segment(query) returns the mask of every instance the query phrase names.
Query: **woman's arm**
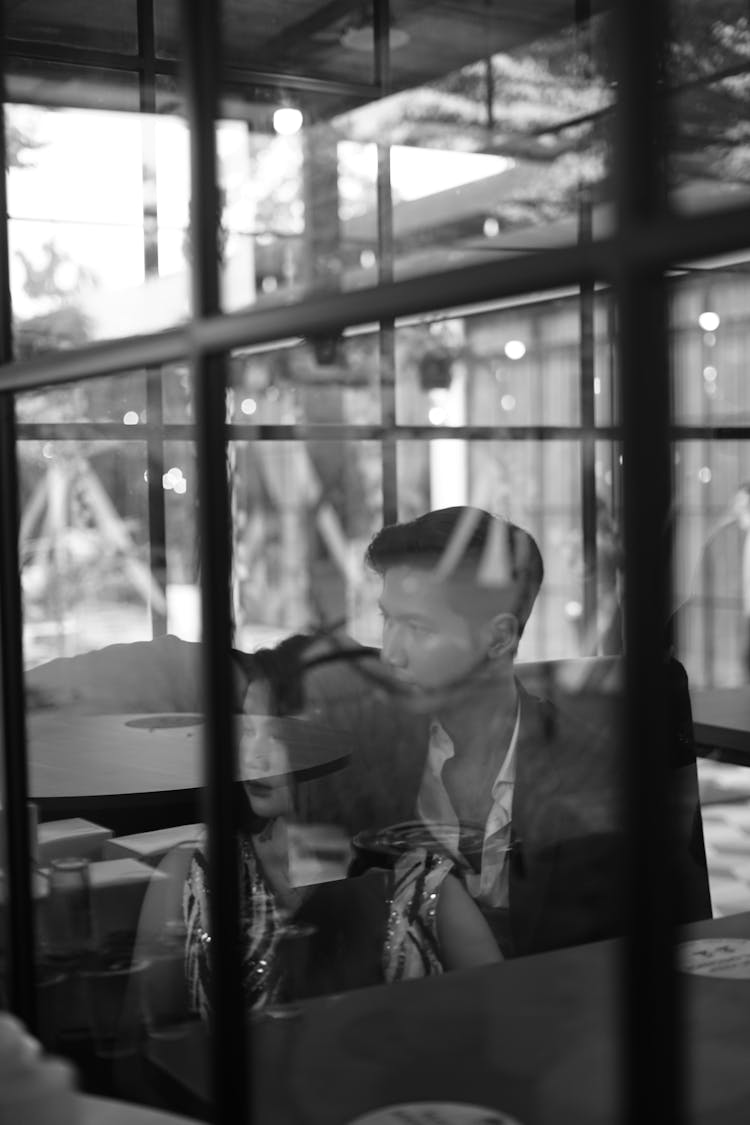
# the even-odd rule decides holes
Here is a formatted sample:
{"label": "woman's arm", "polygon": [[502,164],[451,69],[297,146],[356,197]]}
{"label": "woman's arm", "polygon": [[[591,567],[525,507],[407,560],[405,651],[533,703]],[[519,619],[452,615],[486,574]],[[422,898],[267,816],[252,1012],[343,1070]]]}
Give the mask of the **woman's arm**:
{"label": "woman's arm", "polygon": [[500,961],[502,957],[490,928],[478,907],[458,878],[450,873],[445,877],[439,893],[436,916],[437,932],[442,961],[446,970],[468,968]]}

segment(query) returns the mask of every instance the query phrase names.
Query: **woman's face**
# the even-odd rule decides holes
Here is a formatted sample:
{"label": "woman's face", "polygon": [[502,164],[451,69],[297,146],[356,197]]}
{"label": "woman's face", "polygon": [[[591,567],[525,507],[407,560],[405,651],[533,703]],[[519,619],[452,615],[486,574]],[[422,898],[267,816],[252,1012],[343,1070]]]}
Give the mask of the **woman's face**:
{"label": "woman's face", "polygon": [[268,715],[268,690],[264,684],[259,683],[250,685],[245,700],[246,713],[243,719],[243,732],[240,742],[241,769],[243,776],[251,775],[244,785],[251,806],[256,815],[268,819],[290,813],[293,807],[293,791],[291,777],[288,771],[288,753],[285,746],[272,729],[272,720]]}

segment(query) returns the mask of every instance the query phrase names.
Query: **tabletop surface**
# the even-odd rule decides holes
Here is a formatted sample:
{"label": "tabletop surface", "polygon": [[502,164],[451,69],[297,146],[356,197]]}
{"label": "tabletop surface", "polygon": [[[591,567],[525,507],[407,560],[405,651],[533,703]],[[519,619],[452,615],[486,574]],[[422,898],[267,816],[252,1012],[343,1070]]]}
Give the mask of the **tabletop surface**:
{"label": "tabletop surface", "polygon": [[[27,719],[31,797],[40,799],[73,796],[85,798],[119,794],[164,793],[197,788],[203,785],[204,716],[180,713],[159,715],[87,714],[67,709],[46,709],[29,712]],[[311,722],[275,719],[275,748],[259,763],[254,759],[252,745],[243,756],[243,740],[240,744],[240,758],[244,765],[242,776],[247,779],[292,773],[300,780],[320,775],[344,765],[348,756],[348,745],[340,732],[327,731]],[[237,716],[244,731],[252,716]]]}
{"label": "tabletop surface", "polygon": [[750,684],[732,687],[692,689],[691,694],[696,745],[706,751],[717,751],[724,752],[720,756],[739,765],[750,765]]}
{"label": "tabletop surface", "polygon": [[[254,1125],[348,1125],[355,1117],[383,1105],[412,1101],[439,1100],[486,1105],[513,1115],[523,1125],[592,1125],[615,1120],[616,1015],[619,942],[602,942],[509,961],[484,968],[356,992],[309,1002],[297,1019],[254,1021],[251,1030]],[[746,1064],[750,1030],[750,979],[728,980],[683,973],[687,994],[691,1125],[746,1125],[750,1091],[750,1070]],[[151,1042],[148,1053],[154,1065],[193,1094],[199,1104],[208,1097],[206,1038],[200,1023],[189,1025],[183,1040]],[[686,926],[684,937],[750,938],[750,913]]]}
{"label": "tabletop surface", "polygon": [[144,1106],[126,1102],[79,1094],[80,1125],[198,1125],[193,1119]]}

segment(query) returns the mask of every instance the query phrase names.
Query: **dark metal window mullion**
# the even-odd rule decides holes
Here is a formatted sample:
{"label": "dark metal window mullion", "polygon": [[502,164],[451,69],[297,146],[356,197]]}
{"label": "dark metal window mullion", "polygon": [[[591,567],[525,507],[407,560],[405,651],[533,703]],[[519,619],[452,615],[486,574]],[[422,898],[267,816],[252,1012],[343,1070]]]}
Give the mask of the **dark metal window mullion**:
{"label": "dark metal window mullion", "polygon": [[661,264],[640,262],[630,255],[631,244],[648,229],[656,229],[666,210],[664,61],[668,4],[654,0],[641,4],[620,0],[615,13],[617,24],[612,40],[618,46],[618,91],[615,181],[617,186],[619,255],[616,262],[622,414],[625,564],[625,633],[626,705],[622,759],[626,845],[624,859],[629,920],[619,992],[624,1033],[621,1102],[628,1125],[652,1119],[671,1125],[684,1122],[680,997],[672,940],[674,886],[670,861],[669,742],[666,653],[666,630],[670,581],[669,520],[671,493],[669,358],[666,289]]}
{"label": "dark metal window mullion", "polygon": [[[584,433],[581,440],[580,455],[580,471],[582,527],[582,557],[583,561],[582,620],[586,648],[582,655],[595,655],[597,640],[597,565],[596,456],[595,439],[591,433]],[[581,283],[579,293],[579,405],[581,426],[593,431],[595,420],[594,381],[595,373],[595,283],[589,278]],[[583,71],[582,78],[586,77],[593,50],[591,39],[591,0],[575,0],[575,14],[576,36]],[[578,244],[590,244],[593,239],[593,202],[591,187],[583,181],[579,188],[578,223]],[[584,131],[581,142],[582,156],[586,135]]]}
{"label": "dark metal window mullion", "polygon": [[[224,354],[193,351],[192,357],[195,384],[201,551],[202,638],[206,721],[204,755],[206,776],[205,809],[209,835],[208,868],[211,893],[211,935],[212,1019],[210,1051],[214,1120],[218,1125],[249,1121],[250,1102],[247,1078],[246,1028],[239,918],[240,904],[235,789],[237,773],[233,715],[233,678],[231,674],[231,587],[230,512],[226,452],[226,360]],[[220,69],[220,4],[182,0],[180,9],[185,57],[185,93],[190,133],[193,321],[219,314],[218,194],[215,139]]]}
{"label": "dark metal window mullion", "polygon": [[[395,320],[392,316],[379,320],[379,355],[381,422],[385,431],[381,442],[382,518],[385,525],[398,520],[398,470],[397,445],[393,434],[396,424],[396,339]],[[393,206],[391,184],[390,144],[377,144],[377,240],[378,280],[381,285],[393,281],[394,263]],[[386,97],[390,88],[390,48],[389,41],[390,21],[389,0],[372,0],[375,80],[380,97]]]}
{"label": "dark metal window mullion", "polygon": [[[0,736],[0,755],[2,759],[4,826],[7,880],[6,896],[11,908],[6,910],[8,963],[4,968],[10,1009],[35,1033],[37,1024],[35,981],[35,927],[30,875],[31,855],[29,832],[27,747],[23,653],[23,610],[18,543],[19,533],[18,488],[14,394],[4,390],[0,395],[0,717],[3,721]],[[9,249],[6,166],[4,20],[0,11],[0,364],[11,362],[13,357],[12,309],[10,292]]]}
{"label": "dark metal window mullion", "polygon": [[616,238],[598,239],[590,245],[573,245],[532,254],[521,254],[505,261],[484,262],[399,280],[376,287],[341,291],[333,303],[328,295],[316,294],[297,303],[206,317],[191,325],[114,341],[90,344],[80,349],[40,357],[10,366],[1,373],[3,389],[23,390],[42,385],[55,385],[75,379],[98,378],[118,370],[183,360],[189,345],[198,351],[212,353],[243,347],[258,347],[294,337],[332,335],[348,327],[391,318],[413,316],[535,293],[612,277],[614,260],[627,260],[633,269],[656,270],[677,258],[713,255],[734,249],[746,239],[750,221],[750,207],[739,207],[709,216],[666,216],[657,224],[634,226],[628,247]]}
{"label": "dark metal window mullion", "polygon": [[[137,13],[138,51],[142,64],[139,77],[141,130],[143,142],[142,158],[144,261],[145,280],[158,277],[158,218],[156,200],[156,142],[155,133],[156,93],[154,0],[138,0]],[[165,496],[162,480],[164,473],[164,451],[162,373],[160,368],[148,367],[146,372],[147,466],[147,504],[150,570],[157,589],[163,590],[166,602],[168,572],[167,564]],[[167,627],[167,613],[152,601],[150,609],[153,636],[165,634]]]}

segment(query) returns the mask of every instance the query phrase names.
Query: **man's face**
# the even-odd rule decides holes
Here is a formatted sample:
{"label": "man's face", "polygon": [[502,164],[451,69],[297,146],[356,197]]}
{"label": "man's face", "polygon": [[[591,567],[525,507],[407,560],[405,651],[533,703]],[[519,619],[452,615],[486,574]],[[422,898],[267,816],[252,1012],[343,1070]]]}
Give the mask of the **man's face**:
{"label": "man's face", "polygon": [[446,582],[437,582],[427,570],[394,565],[385,572],[380,603],[383,619],[382,659],[405,686],[424,691],[435,691],[461,681],[477,669],[487,655],[491,634],[488,623],[477,619],[473,613],[463,614],[461,595]]}

